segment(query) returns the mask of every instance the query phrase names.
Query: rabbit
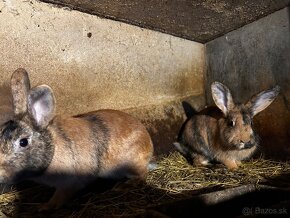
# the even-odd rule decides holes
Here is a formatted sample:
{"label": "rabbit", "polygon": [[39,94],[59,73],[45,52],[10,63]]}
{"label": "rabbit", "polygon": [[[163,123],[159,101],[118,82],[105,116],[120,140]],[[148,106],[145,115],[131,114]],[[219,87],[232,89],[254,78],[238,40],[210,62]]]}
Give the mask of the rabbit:
{"label": "rabbit", "polygon": [[11,95],[8,84],[3,84],[0,88],[0,125],[6,122],[12,118],[13,116],[13,112]]}
{"label": "rabbit", "polygon": [[253,129],[253,117],[266,108],[272,103],[279,93],[280,87],[278,86],[264,91],[254,96],[245,104],[235,104],[230,91],[226,86],[218,82],[213,82],[211,86],[211,91],[213,99],[217,107],[210,107],[203,110],[186,121],[184,127],[177,142],[173,143],[177,150],[192,161],[195,166],[205,166],[215,162],[219,162],[223,164],[229,169],[236,170],[243,160],[250,158],[254,153],[259,143],[259,138]]}
{"label": "rabbit", "polygon": [[[0,126],[4,123],[11,119],[13,116],[12,100],[10,97],[11,94],[9,88],[6,84],[5,84],[0,87]],[[6,193],[11,191],[13,186],[12,185],[4,184],[0,183],[0,194]]]}
{"label": "rabbit", "polygon": [[57,188],[51,199],[40,207],[40,211],[59,208],[71,198],[78,191],[97,178],[110,178],[114,179],[125,178],[135,178],[144,179],[148,170],[149,164],[153,154],[153,145],[149,134],[141,122],[135,118],[121,111],[105,109],[74,116],[65,116],[55,115],[55,99],[52,89],[46,85],[42,85],[31,88],[27,72],[23,69],[17,69],[11,77],[11,86],[13,101],[14,115],[13,119],[0,126],[0,182],[11,183],[16,183],[23,180],[30,180]]}

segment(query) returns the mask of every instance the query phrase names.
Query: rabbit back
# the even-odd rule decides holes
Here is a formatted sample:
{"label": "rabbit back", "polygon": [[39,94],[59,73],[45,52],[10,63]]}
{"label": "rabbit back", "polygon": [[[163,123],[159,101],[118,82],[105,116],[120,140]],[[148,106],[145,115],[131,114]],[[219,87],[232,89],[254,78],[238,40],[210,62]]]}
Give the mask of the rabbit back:
{"label": "rabbit back", "polygon": [[144,177],[147,172],[148,165],[153,153],[153,146],[149,134],[141,122],[127,114],[119,111],[111,110],[102,110],[72,117],[56,117],[48,128],[56,145],[53,158],[47,170],[47,174],[60,174],[67,173],[85,179],[92,179],[89,177],[107,177],[111,178],[130,177]]}

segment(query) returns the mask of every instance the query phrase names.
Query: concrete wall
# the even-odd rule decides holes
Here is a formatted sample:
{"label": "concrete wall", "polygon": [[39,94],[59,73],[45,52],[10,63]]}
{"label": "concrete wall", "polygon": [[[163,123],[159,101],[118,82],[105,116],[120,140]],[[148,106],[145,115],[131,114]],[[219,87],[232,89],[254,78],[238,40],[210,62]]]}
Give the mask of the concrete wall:
{"label": "concrete wall", "polygon": [[[255,93],[276,84],[281,86],[282,92],[278,99],[268,108],[256,117],[257,129],[261,136],[263,147],[281,154],[290,154],[289,143],[290,116],[289,112],[290,76],[290,35],[289,9],[284,9],[214,40],[205,45],[122,23],[66,9],[35,1],[6,0],[0,2],[0,110],[7,114],[7,108],[11,107],[7,89],[7,83],[13,71],[19,67],[25,67],[30,73],[32,85],[46,83],[54,89],[57,100],[58,113],[75,114],[102,108],[111,108],[124,110],[141,119],[151,133],[157,153],[163,153],[173,148],[171,145],[186,117],[180,102],[186,98],[197,110],[205,106],[205,95],[209,104],[213,104],[208,87],[215,80],[225,83],[232,91],[236,101],[245,101]],[[6,118],[0,115],[0,121]]]}
{"label": "concrete wall", "polygon": [[[52,86],[56,96],[58,113],[76,114],[103,108],[109,108],[125,110],[133,114],[145,123],[153,137],[157,152],[162,153],[168,150],[172,142],[176,137],[184,119],[184,114],[180,101],[188,96],[195,96],[197,100],[193,104],[198,107],[204,104],[204,45],[157,32],[79,12],[57,7],[33,0],[29,1],[21,0],[6,0],[0,2],[0,86],[6,87],[13,71],[22,66],[29,72],[31,80],[33,86],[44,83]],[[11,106],[9,99],[5,100],[7,92],[0,89],[0,105],[7,104]],[[0,109],[6,113],[7,107]]]}
{"label": "concrete wall", "polygon": [[[206,64],[207,68],[206,75],[206,91],[210,89],[210,84],[216,80],[224,83],[231,89],[237,102],[245,102],[255,93],[277,84],[281,86],[281,93],[276,101],[268,108],[257,116],[255,122],[259,133],[262,139],[262,147],[270,151],[271,155],[276,152],[278,156],[289,157],[290,153],[289,141],[290,137],[290,36],[289,7],[277,12],[214,40],[206,44]],[[207,92],[207,100],[208,104],[212,104],[213,102],[209,91]]]}
{"label": "concrete wall", "polygon": [[33,85],[45,83],[51,86],[55,91],[58,103],[58,111],[62,113],[66,112],[71,114],[103,108],[112,108],[121,109],[162,103],[191,95],[201,95],[203,91],[204,45],[153,31],[148,30],[107,19],[103,19],[76,11],[71,11],[64,8],[56,8],[51,5],[34,1],[5,0],[0,2],[0,56],[0,83],[5,83],[10,77],[12,72],[19,67],[23,67],[29,71]]}

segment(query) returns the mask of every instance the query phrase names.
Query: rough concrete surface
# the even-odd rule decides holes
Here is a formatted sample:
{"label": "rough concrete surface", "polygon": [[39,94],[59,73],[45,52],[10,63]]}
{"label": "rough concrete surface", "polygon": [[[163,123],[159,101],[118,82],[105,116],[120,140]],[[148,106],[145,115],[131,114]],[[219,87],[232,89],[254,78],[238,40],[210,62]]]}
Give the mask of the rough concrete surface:
{"label": "rough concrete surface", "polygon": [[56,93],[58,112],[72,114],[104,108],[123,109],[148,105],[153,105],[192,95],[199,95],[203,93],[204,58],[204,45],[164,34],[118,22],[75,11],[71,11],[64,8],[56,8],[51,5],[33,0],[29,1],[8,0],[0,2],[0,48],[1,52],[0,67],[0,83],[7,82],[13,71],[19,67],[23,67],[29,72],[33,86],[42,83],[50,85]]}
{"label": "rough concrete surface", "polygon": [[96,1],[88,0],[42,0],[40,1],[48,2],[93,14],[117,20],[155,30],[192,40],[204,43],[209,41],[231,31],[256,20],[289,5],[290,0],[236,0],[232,1],[226,0],[196,0],[192,1],[188,0],[129,0],[117,0],[113,1],[109,0],[100,0]]}
{"label": "rough concrete surface", "polygon": [[[262,147],[271,147],[271,153],[275,149],[280,153],[290,154],[288,144],[290,124],[289,115],[289,100],[290,38],[289,9],[284,9],[208,43],[204,45],[157,32],[79,12],[57,7],[37,1],[27,1],[7,0],[0,2],[0,47],[1,51],[0,68],[0,85],[7,84],[13,71],[19,67],[25,67],[30,74],[32,85],[46,83],[52,87],[56,95],[58,113],[76,114],[102,108],[122,109],[132,113],[146,124],[157,147],[156,151],[162,153],[175,140],[185,115],[181,103],[182,99],[192,95],[193,107],[200,108],[204,105],[204,79],[206,83],[208,104],[212,104],[209,89],[210,83],[215,80],[221,81],[230,87],[235,98],[239,101],[246,101],[251,95],[278,83],[282,89],[281,94],[272,105],[256,117],[255,123],[262,139]],[[9,101],[4,101],[2,111],[9,111]],[[207,59],[204,61],[205,47]]]}
{"label": "rough concrete surface", "polygon": [[156,156],[162,156],[167,154],[175,150],[173,142],[177,140],[180,130],[183,124],[188,117],[186,117],[186,108],[183,107],[183,102],[186,102],[192,106],[191,110],[198,111],[202,109],[205,105],[205,99],[203,95],[198,96],[193,96],[181,99],[177,99],[174,101],[168,102],[161,104],[155,105],[151,105],[140,108],[132,108],[125,111],[140,119],[144,124],[148,130],[150,134],[155,145],[155,152]]}
{"label": "rough concrete surface", "polygon": [[[0,67],[0,87],[5,91],[0,93],[9,100],[9,82],[12,72],[19,67],[25,68],[29,73],[32,85],[47,84],[51,86],[55,92],[57,104],[57,114],[77,114],[104,108],[120,109],[128,111],[143,121],[150,132],[158,153],[166,152],[171,149],[166,146],[172,143],[178,133],[179,127],[184,120],[184,115],[180,100],[188,96],[198,96],[198,101],[193,104],[199,106],[204,103],[204,45],[157,32],[79,12],[55,7],[49,4],[33,0],[29,1],[7,0],[0,2],[0,48],[1,52]],[[11,102],[6,99],[0,108],[0,122],[4,122],[11,117]],[[168,110],[174,111],[168,114]]]}
{"label": "rough concrete surface", "polygon": [[[237,102],[246,102],[252,95],[278,84],[281,88],[281,92],[278,98],[264,111],[257,115],[255,121],[256,127],[261,136],[262,142],[261,141],[262,148],[269,148],[271,156],[275,151],[285,158],[290,156],[289,140],[290,138],[290,63],[290,20],[289,8],[285,8],[268,16],[214,40],[206,44],[206,64],[207,68],[206,72],[206,90],[210,90],[210,84],[216,80],[224,83],[231,89]],[[210,92],[206,92],[208,105],[213,103]]]}

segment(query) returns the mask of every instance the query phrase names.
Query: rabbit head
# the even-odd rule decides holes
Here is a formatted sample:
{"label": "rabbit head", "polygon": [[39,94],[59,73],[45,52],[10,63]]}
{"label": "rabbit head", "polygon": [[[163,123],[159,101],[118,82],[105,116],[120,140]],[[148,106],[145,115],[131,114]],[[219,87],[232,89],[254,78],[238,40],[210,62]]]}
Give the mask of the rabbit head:
{"label": "rabbit head", "polygon": [[46,131],[46,127],[54,115],[54,108],[55,102],[53,94],[51,90],[48,86],[40,86],[30,89],[30,84],[27,72],[23,69],[18,69],[13,74],[11,78],[11,88],[13,100],[14,115],[13,119],[3,124],[0,128],[0,164],[1,168],[0,173],[0,182],[13,183],[39,174],[46,169],[53,155],[53,147],[51,144],[51,135]]}
{"label": "rabbit head", "polygon": [[218,82],[214,82],[211,86],[212,96],[214,101],[216,105],[222,112],[224,117],[218,121],[219,129],[219,140],[221,141],[220,145],[224,147],[225,150],[237,150],[248,149],[258,144],[258,138],[256,134],[253,130],[253,117],[266,108],[272,103],[279,93],[280,89],[279,86],[266,90],[255,95],[245,104],[235,104],[231,93],[229,89],[223,84]]}

